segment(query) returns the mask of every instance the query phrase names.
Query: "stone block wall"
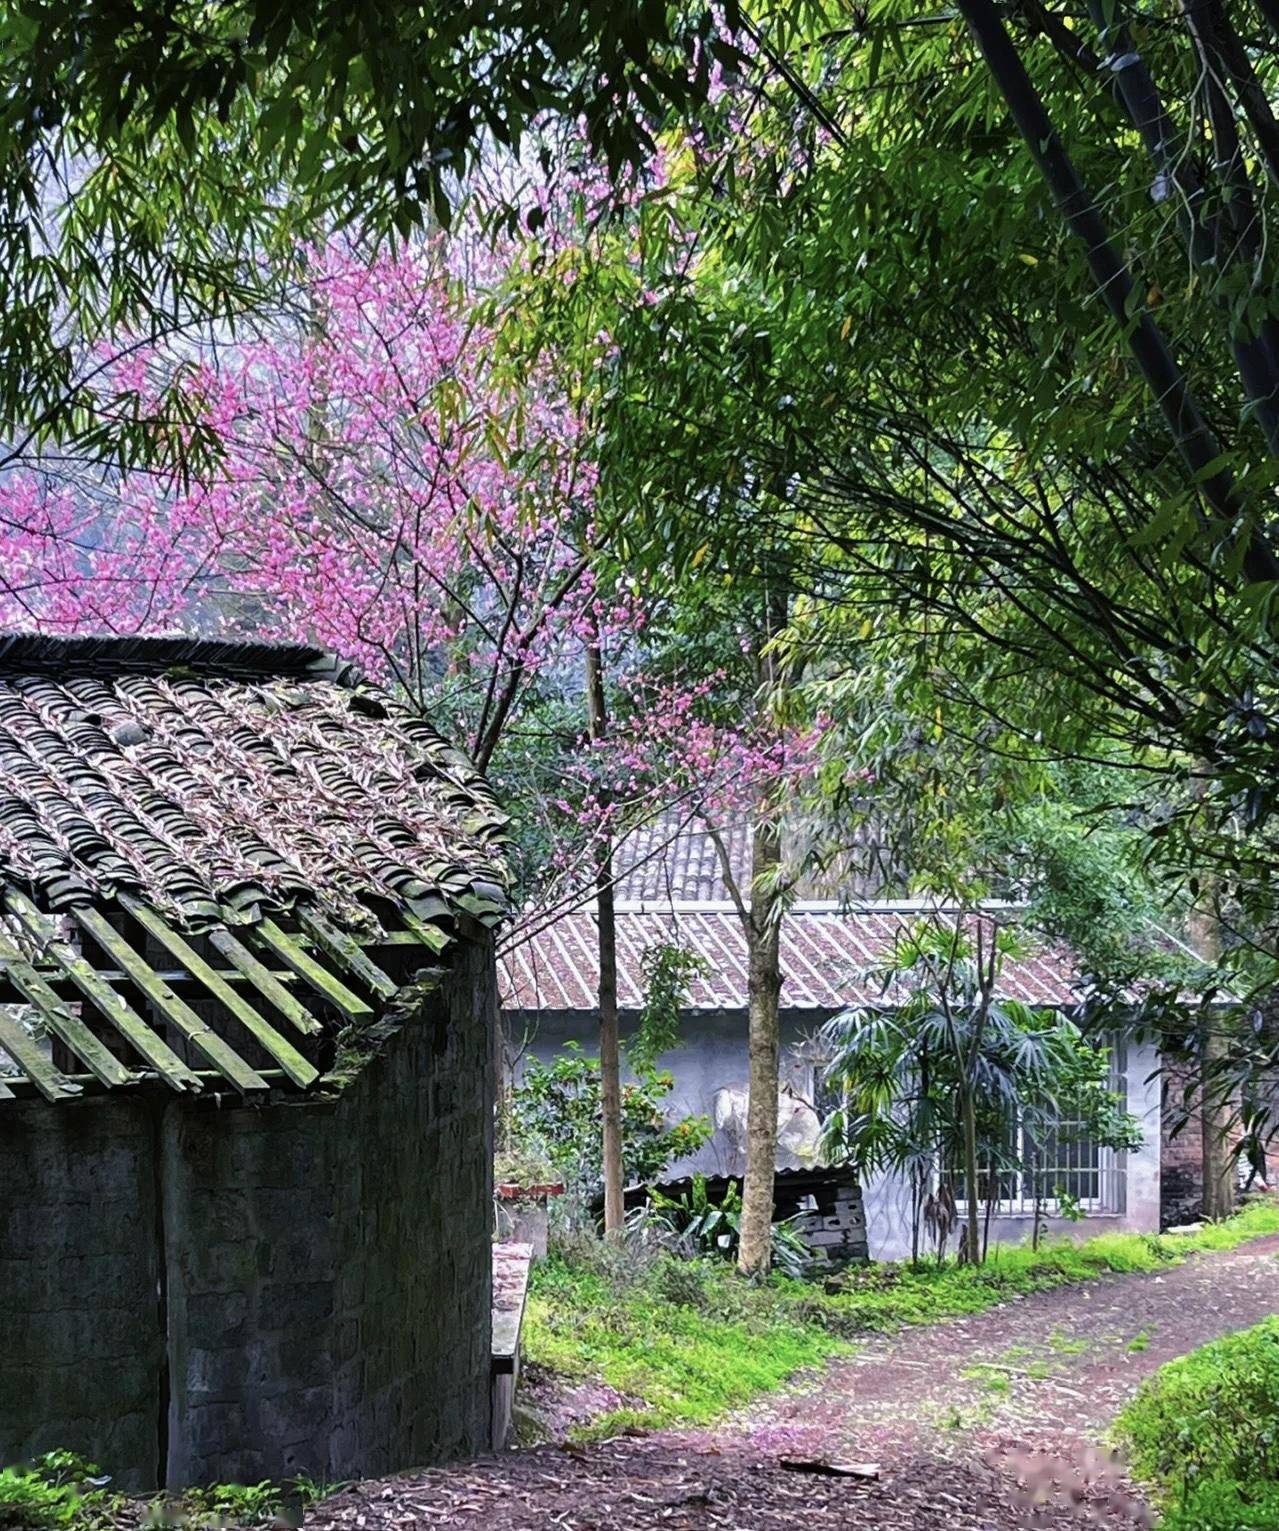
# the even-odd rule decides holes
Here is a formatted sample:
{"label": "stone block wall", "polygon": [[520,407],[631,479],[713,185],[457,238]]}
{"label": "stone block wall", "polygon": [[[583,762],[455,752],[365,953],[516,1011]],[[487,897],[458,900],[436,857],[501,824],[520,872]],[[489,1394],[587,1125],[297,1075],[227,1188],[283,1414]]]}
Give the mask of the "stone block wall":
{"label": "stone block wall", "polygon": [[158,1115],[143,1103],[98,1099],[52,1107],[40,1099],[0,1106],[0,1434],[0,1466],[64,1447],[118,1466],[123,1487],[138,1488],[157,1482],[163,1361],[159,1297],[154,1156]]}
{"label": "stone block wall", "polygon": [[[1161,1198],[1162,1224],[1166,1227],[1199,1219],[1203,1212],[1203,1131],[1194,1072],[1187,1068],[1170,1065],[1163,1070],[1165,1099],[1171,1109],[1164,1112],[1163,1155],[1163,1174]],[[1242,1130],[1237,1121],[1228,1141],[1231,1152],[1237,1151]],[[1187,1097],[1194,1103],[1194,1109],[1174,1134],[1173,1129],[1184,1117]],[[1245,1175],[1249,1167],[1245,1160],[1243,1168]]]}
{"label": "stone block wall", "polygon": [[[0,1372],[0,1462],[55,1445],[76,1446],[132,1487],[309,1475],[330,1480],[367,1476],[487,1449],[489,1428],[492,1070],[496,1015],[491,946],[459,942],[449,976],[338,1099],[327,1103],[284,1099],[263,1108],[208,1102],[116,1100],[6,1106],[0,1118],[5,1209],[0,1271],[21,1265],[47,1222],[56,1229],[42,1276],[0,1294],[9,1335],[50,1307],[49,1345],[31,1346],[33,1362],[51,1355],[67,1372],[36,1417],[7,1385],[26,1374]],[[44,1154],[48,1162],[37,1197],[15,1192]],[[14,1111],[31,1124],[22,1140],[9,1130]]]}

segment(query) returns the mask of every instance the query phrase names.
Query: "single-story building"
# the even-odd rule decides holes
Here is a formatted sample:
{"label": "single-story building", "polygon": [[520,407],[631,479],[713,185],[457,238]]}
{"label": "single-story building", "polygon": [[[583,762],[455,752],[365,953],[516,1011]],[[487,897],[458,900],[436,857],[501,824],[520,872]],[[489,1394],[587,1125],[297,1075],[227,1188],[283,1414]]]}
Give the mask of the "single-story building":
{"label": "single-story building", "polygon": [[[697,1155],[671,1166],[670,1175],[740,1176],[744,1168],[747,1085],[747,972],[745,935],[724,874],[721,850],[695,820],[677,826],[662,818],[622,842],[615,861],[619,998],[623,1036],[635,1026],[643,1000],[642,961],[647,948],[676,942],[701,958],[702,970],[689,987],[680,1044],[660,1061],[673,1075],[672,1114],[707,1116],[714,1133]],[[820,1030],[834,1015],[871,996],[857,975],[890,952],[895,936],[925,912],[922,904],[865,893],[845,872],[836,899],[806,888],[784,915],[781,932],[781,1074],[778,1169],[807,1170],[820,1160],[818,1141],[824,1109]],[[591,903],[554,918],[525,917],[507,936],[498,958],[507,1049],[546,1060],[570,1041],[589,1051],[596,1049],[598,964],[594,907]],[[1117,1040],[1112,1055],[1114,1086],[1146,1133],[1140,1151],[1123,1153],[1078,1140],[1062,1146],[1063,1163],[1048,1167],[1047,1178],[1066,1187],[1085,1215],[1090,1233],[1111,1229],[1154,1231],[1160,1227],[1160,1087],[1157,1051],[1148,1043]],[[1046,944],[1006,963],[1001,980],[1005,995],[1046,1010],[1070,1006],[1078,1001],[1080,980],[1069,951]],[[885,1174],[863,1187],[869,1254],[876,1259],[902,1258],[911,1249],[911,1199],[905,1178]],[[990,1238],[1017,1242],[1029,1235],[1036,1204],[1028,1186],[1016,1183],[997,1206]],[[738,824],[719,836],[739,890],[749,887],[750,828]],[[1049,1204],[1046,1229],[1059,1232],[1077,1229]]]}
{"label": "single-story building", "polygon": [[331,657],[310,648],[176,639],[65,639],[13,634],[0,639],[0,1317],[0,1465],[70,1447],[132,1489],[307,1475],[331,1482],[486,1450],[490,1441],[491,1150],[496,992],[492,928],[502,913],[504,820],[483,781],[432,729]]}

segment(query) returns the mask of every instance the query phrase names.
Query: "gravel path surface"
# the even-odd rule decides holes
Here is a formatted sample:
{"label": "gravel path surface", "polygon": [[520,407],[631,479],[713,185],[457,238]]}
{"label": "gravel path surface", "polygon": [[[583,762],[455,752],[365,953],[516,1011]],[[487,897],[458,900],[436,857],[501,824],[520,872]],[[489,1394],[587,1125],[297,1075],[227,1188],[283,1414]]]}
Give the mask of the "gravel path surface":
{"label": "gravel path surface", "polygon": [[[1077,1531],[1081,1526],[1150,1527],[1154,1518],[1100,1443],[1109,1423],[1142,1379],[1168,1359],[1279,1310],[1279,1237],[1271,1237],[1155,1275],[1118,1277],[1019,1299],[975,1317],[868,1340],[854,1357],[712,1429],[616,1440],[588,1446],[545,1446],[491,1460],[357,1485],[317,1508],[306,1523],[317,1531],[387,1531],[447,1526],[462,1531],[759,1531]],[[785,1469],[781,1458],[876,1463],[881,1477],[872,1483]]]}

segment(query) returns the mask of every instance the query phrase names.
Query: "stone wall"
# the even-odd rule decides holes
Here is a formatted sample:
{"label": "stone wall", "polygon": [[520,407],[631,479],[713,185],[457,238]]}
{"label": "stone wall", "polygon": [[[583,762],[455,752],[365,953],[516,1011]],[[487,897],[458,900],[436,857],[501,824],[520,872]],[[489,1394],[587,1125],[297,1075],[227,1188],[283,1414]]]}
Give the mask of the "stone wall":
{"label": "stone wall", "polygon": [[132,1489],[157,1483],[163,1360],[157,1253],[155,1155],[158,1114],[142,1102],[99,1098],[54,1107],[41,1100],[4,1103],[0,1117],[0,1466],[65,1446],[116,1468],[119,1482]]}
{"label": "stone wall", "polygon": [[[97,1101],[4,1108],[4,1151],[14,1156],[0,1263],[20,1263],[44,1224],[10,1188],[26,1182],[29,1160],[49,1159],[42,1205],[58,1229],[43,1280],[51,1313],[46,1332],[64,1337],[29,1349],[65,1358],[69,1380],[50,1397],[36,1445],[23,1403],[0,1406],[0,1460],[17,1460],[44,1446],[75,1445],[132,1486],[309,1475],[328,1480],[367,1476],[488,1447],[492,1076],[495,1000],[491,946],[459,942],[450,976],[335,1102],[282,1101],[260,1109],[210,1102]],[[23,1298],[2,1294],[9,1334],[21,1333],[41,1297],[33,1285]],[[127,1247],[135,1259],[105,1280],[98,1249],[121,1254]],[[100,1116],[135,1153],[80,1125]],[[15,1108],[31,1126],[25,1147],[8,1130]],[[163,1277],[168,1347],[161,1344],[159,1277]],[[136,1355],[137,1362],[116,1372],[118,1358]],[[119,1302],[118,1325],[101,1326]]]}
{"label": "stone wall", "polygon": [[[1164,1112],[1162,1206],[1162,1222],[1165,1227],[1198,1220],[1203,1214],[1203,1131],[1196,1072],[1187,1067],[1168,1066],[1164,1072],[1165,1097],[1169,1108]],[[1242,1128],[1236,1116],[1232,1122],[1227,1145],[1233,1154],[1238,1151]],[[1248,1175],[1249,1166],[1245,1159],[1241,1173]],[[1188,1100],[1193,1108],[1187,1118],[1185,1106]]]}
{"label": "stone wall", "polygon": [[1164,1113],[1162,1152],[1161,1218],[1164,1227],[1195,1220],[1201,1215],[1203,1199],[1202,1122],[1198,1111],[1193,1111],[1174,1134],[1173,1127],[1182,1117],[1189,1073],[1171,1067],[1165,1069],[1164,1082],[1165,1095],[1172,1109]]}

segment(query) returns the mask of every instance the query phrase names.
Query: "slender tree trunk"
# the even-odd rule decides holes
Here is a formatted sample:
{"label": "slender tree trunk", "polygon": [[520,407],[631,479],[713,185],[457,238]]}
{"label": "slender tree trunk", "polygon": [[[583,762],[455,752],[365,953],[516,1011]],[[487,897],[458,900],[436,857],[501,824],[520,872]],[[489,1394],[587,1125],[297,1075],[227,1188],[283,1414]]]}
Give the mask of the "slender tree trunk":
{"label": "slender tree trunk", "polygon": [[966,1251],[968,1262],[975,1267],[981,1264],[981,1231],[979,1200],[978,1141],[974,1092],[970,1084],[963,1089],[961,1103],[964,1146],[964,1161],[966,1192]]}
{"label": "slender tree trunk", "polygon": [[[616,928],[611,832],[602,825],[596,859],[596,891],[599,982],[598,991],[602,1109],[602,1154],[604,1193],[604,1225],[606,1237],[620,1237],[624,1229],[624,1213],[619,1030],[617,996]],[[601,654],[597,640],[587,644],[586,664],[589,735],[593,742],[604,738],[607,725]]]}
{"label": "slender tree trunk", "polygon": [[[1088,9],[1108,49],[1112,73],[1125,106],[1157,172],[1173,192],[1180,207],[1187,253],[1193,264],[1217,277],[1242,258],[1252,266],[1260,255],[1259,225],[1231,107],[1211,72],[1216,65],[1205,55],[1205,91],[1224,212],[1209,210],[1207,187],[1199,173],[1195,158],[1170,117],[1141,52],[1110,0],[1088,0]],[[1226,310],[1232,347],[1244,387],[1272,452],[1279,452],[1279,359],[1273,322],[1264,320],[1258,332],[1249,334],[1247,323],[1227,305]],[[1186,11],[1194,31],[1193,7]]]}
{"label": "slender tree trunk", "polygon": [[[1203,1217],[1221,1220],[1234,1210],[1233,1162],[1229,1146],[1231,1112],[1222,1081],[1222,1066],[1229,1053],[1228,1040],[1222,1030],[1223,1016],[1210,1014],[1206,1019],[1200,1057]],[[1215,910],[1216,885],[1211,880],[1203,893],[1204,902],[1190,920],[1191,943],[1204,962],[1214,962],[1221,956],[1220,927]]]}
{"label": "slender tree trunk", "polygon": [[1257,0],[1258,8],[1268,22],[1277,42],[1279,42],[1279,0]]}
{"label": "slender tree trunk", "polygon": [[1232,81],[1240,105],[1252,128],[1269,177],[1279,187],[1279,124],[1238,34],[1233,28],[1220,0],[1188,0],[1185,9],[1188,20],[1208,53],[1210,64],[1219,76]]}
{"label": "slender tree trunk", "polygon": [[781,861],[781,830],[769,802],[753,827],[752,879],[746,928],[748,952],[749,1068],[746,1163],[740,1231],[738,1265],[744,1275],[766,1274],[770,1264],[778,1124],[780,1037],[779,1033],[780,965],[780,894],[775,887],[775,875]]}
{"label": "slender tree trunk", "polygon": [[1232,1114],[1228,1100],[1224,1099],[1218,1075],[1221,1064],[1230,1051],[1227,1040],[1221,1033],[1222,1018],[1209,1016],[1202,1054],[1204,1078],[1201,1112],[1202,1129],[1203,1214],[1205,1218],[1219,1220],[1232,1214],[1235,1205],[1234,1161],[1229,1142]]}

